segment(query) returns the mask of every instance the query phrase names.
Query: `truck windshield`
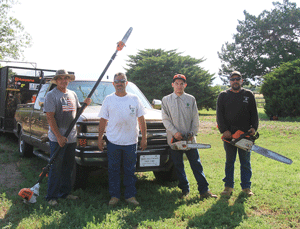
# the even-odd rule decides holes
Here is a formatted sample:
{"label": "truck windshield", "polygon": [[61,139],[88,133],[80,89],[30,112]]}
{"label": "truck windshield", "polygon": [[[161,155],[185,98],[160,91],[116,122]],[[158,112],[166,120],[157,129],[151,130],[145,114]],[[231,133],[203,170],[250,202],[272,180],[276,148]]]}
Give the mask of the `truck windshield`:
{"label": "truck windshield", "polygon": [[[115,92],[115,89],[112,83],[113,82],[100,82],[100,83],[95,91],[92,96],[92,101],[91,106],[102,105],[103,101],[107,95],[108,95]],[[68,88],[69,89],[75,91],[77,95],[80,102],[82,104],[84,100],[88,95],[92,89],[96,82],[97,81],[74,81],[69,83]],[[127,92],[137,95],[141,101],[145,108],[151,108],[151,106],[149,102],[144,95],[134,83],[128,82],[126,89]]]}

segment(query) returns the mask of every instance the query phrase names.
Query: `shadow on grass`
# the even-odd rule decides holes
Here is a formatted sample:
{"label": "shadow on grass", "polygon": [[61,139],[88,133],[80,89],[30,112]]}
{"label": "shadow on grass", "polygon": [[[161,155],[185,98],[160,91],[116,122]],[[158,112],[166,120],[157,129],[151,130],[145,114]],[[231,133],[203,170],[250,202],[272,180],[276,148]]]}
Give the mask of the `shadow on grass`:
{"label": "shadow on grass", "polygon": [[221,196],[221,198],[217,200],[217,202],[211,206],[211,208],[201,215],[196,216],[191,219],[188,224],[189,227],[212,228],[234,228],[240,225],[242,221],[248,218],[245,212],[244,202],[247,201],[247,197],[244,193],[240,193],[236,200],[230,205],[229,198]]}

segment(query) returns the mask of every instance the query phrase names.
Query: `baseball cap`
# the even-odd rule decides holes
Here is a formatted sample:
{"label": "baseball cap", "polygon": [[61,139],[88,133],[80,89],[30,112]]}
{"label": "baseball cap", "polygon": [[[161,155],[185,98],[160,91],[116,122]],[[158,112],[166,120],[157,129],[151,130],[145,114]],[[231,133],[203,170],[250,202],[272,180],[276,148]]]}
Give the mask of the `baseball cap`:
{"label": "baseball cap", "polygon": [[186,81],[186,77],[182,74],[176,74],[173,78],[173,83],[176,79],[180,79],[184,80],[185,83]]}
{"label": "baseball cap", "polygon": [[237,75],[241,77],[242,77],[241,73],[238,71],[234,71],[230,74],[230,78],[235,75]]}

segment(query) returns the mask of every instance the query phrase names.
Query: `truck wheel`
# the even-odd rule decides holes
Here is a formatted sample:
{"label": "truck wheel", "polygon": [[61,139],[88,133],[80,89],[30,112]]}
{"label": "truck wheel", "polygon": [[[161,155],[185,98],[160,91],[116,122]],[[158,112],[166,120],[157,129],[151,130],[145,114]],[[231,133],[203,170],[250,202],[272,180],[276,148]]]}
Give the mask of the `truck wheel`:
{"label": "truck wheel", "polygon": [[25,142],[23,138],[23,134],[21,130],[18,141],[19,149],[19,155],[22,157],[32,157],[33,155],[33,146]]}
{"label": "truck wheel", "polygon": [[158,171],[153,171],[154,175],[157,181],[158,180],[160,182],[169,182],[176,181],[178,180],[175,169],[174,165],[173,164],[169,171],[162,171],[156,172]]}
{"label": "truck wheel", "polygon": [[72,186],[74,190],[79,189],[84,189],[87,187],[87,183],[90,171],[89,172],[89,167],[85,166],[78,165],[75,161],[75,163],[72,174]]}

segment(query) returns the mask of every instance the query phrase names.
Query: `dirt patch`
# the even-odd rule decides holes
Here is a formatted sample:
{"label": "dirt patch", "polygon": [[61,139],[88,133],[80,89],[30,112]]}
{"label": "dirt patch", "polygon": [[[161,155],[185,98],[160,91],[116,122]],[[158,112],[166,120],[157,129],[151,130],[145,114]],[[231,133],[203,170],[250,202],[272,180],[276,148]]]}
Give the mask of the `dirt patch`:
{"label": "dirt patch", "polygon": [[203,121],[205,120],[201,121],[200,122],[200,132],[203,133],[207,133],[205,134],[212,133],[218,133],[217,125],[216,122],[208,121]]}
{"label": "dirt patch", "polygon": [[17,189],[22,181],[22,177],[21,172],[18,171],[18,163],[6,163],[4,164],[0,164],[0,185],[2,188],[9,189]]}

